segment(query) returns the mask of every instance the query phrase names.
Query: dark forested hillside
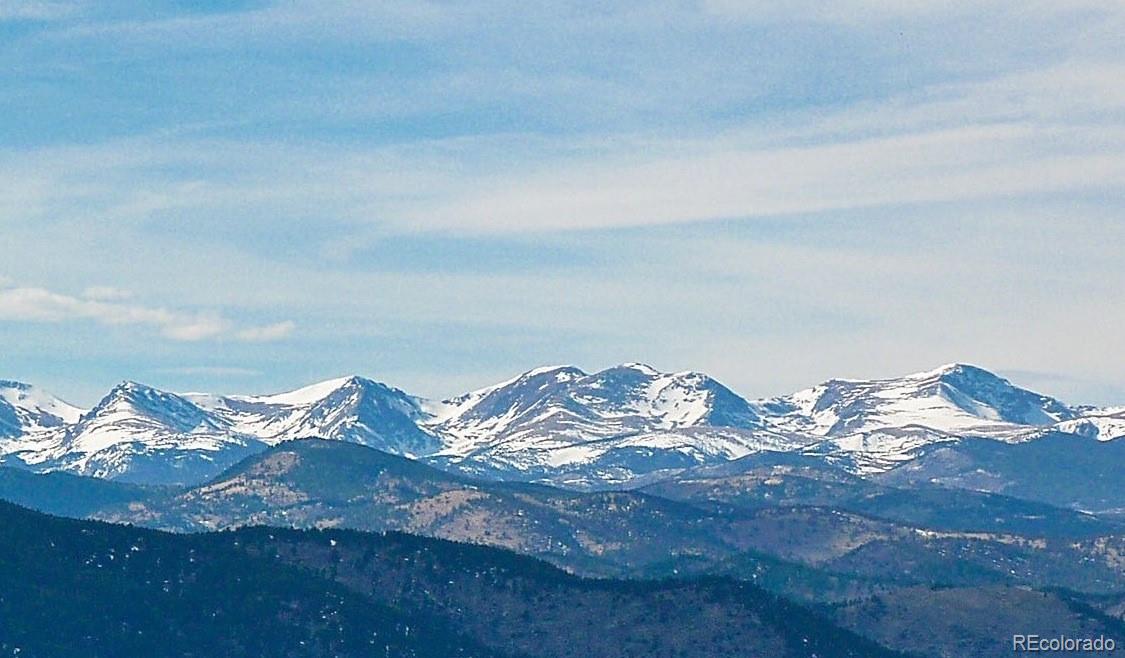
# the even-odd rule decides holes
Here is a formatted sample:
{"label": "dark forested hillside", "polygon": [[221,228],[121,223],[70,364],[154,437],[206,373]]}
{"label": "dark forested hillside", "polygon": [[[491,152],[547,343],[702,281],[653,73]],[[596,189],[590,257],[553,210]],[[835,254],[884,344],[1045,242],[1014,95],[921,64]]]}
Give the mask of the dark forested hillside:
{"label": "dark forested hillside", "polygon": [[0,499],[50,514],[79,518],[91,515],[108,507],[127,505],[132,502],[159,499],[171,494],[174,490],[170,488],[143,486],[58,472],[41,474],[13,467],[0,467]]}
{"label": "dark forested hillside", "polygon": [[327,656],[340,655],[434,657],[511,655],[484,648],[436,621],[424,622],[416,616],[378,604],[329,581],[312,577],[300,569],[240,551],[233,535],[214,540],[199,536],[178,536],[123,526],[54,518],[0,502],[0,527],[4,528],[0,546],[0,655],[51,658],[59,656]]}
{"label": "dark forested hillside", "polygon": [[812,613],[750,585],[722,578],[663,582],[591,581],[569,575],[541,562],[504,551],[397,534],[377,535],[346,531],[300,531],[259,528],[200,535],[174,535],[129,527],[51,517],[0,502],[0,621],[0,654],[22,656],[604,656],[608,658],[699,656],[896,656]]}

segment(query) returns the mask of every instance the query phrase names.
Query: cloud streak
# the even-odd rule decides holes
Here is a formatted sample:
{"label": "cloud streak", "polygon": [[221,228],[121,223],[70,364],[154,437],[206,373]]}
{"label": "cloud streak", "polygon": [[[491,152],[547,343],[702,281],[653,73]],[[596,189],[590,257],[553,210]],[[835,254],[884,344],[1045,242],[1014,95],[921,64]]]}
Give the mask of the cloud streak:
{"label": "cloud streak", "polygon": [[[107,289],[88,289],[85,298],[67,295],[36,287],[0,287],[0,322],[62,323],[76,321],[90,321],[106,326],[142,326],[156,329],[163,337],[176,341],[192,342],[228,338],[243,341],[263,342],[282,339],[290,335],[295,327],[294,323],[288,321],[264,326],[236,327],[235,323],[219,314],[211,312],[188,313],[112,300],[119,300],[121,291],[113,289],[113,294],[107,294]],[[88,293],[95,291],[93,298]]]}
{"label": "cloud streak", "polygon": [[[972,200],[1080,190],[1119,189],[1125,185],[1125,133],[1100,130],[1047,130],[1031,125],[1017,124],[979,127],[804,147],[744,151],[716,149],[703,154],[656,160],[626,167],[589,166],[530,179],[486,186],[485,193],[457,199],[446,207],[422,214],[421,226],[448,230],[517,232],[607,228],[782,215],[864,207]],[[1042,149],[1043,142],[1068,143],[1069,147]]]}
{"label": "cloud streak", "polygon": [[[811,0],[799,0],[782,4],[763,0],[704,0],[701,4],[705,11],[717,16],[750,21],[791,21],[798,18],[855,25],[878,19],[927,18],[978,15],[984,12],[1012,12],[1013,8],[1011,4],[997,0],[954,1],[950,0],[840,0],[828,3]],[[1019,5],[1019,11],[1026,15],[1051,15],[1088,10],[1111,12],[1120,11],[1120,4],[1112,0],[1027,0]]]}
{"label": "cloud streak", "polygon": [[56,21],[72,16],[76,13],[77,7],[71,3],[53,2],[42,0],[0,0],[0,22],[7,21]]}
{"label": "cloud streak", "polygon": [[[143,222],[224,219],[241,223],[265,213],[292,223],[313,215],[334,223],[401,233],[503,234],[606,229],[758,217],[869,207],[955,202],[1082,192],[1099,194],[1125,188],[1125,131],[1117,120],[1125,109],[1125,97],[1109,83],[1125,73],[1122,66],[1075,64],[970,84],[940,85],[873,106],[863,105],[763,134],[741,129],[699,140],[516,140],[509,138],[456,139],[366,150],[314,142],[301,145],[223,140],[127,140],[88,147],[0,153],[1,188],[12,187],[11,202],[0,202],[0,221],[59,220],[77,213],[103,221]],[[529,170],[503,158],[508,148],[536,151],[537,165]]]}
{"label": "cloud streak", "polygon": [[287,337],[292,334],[297,325],[292,321],[283,321],[278,323],[257,327],[252,327],[240,330],[235,334],[239,340],[251,342],[266,342],[278,340]]}

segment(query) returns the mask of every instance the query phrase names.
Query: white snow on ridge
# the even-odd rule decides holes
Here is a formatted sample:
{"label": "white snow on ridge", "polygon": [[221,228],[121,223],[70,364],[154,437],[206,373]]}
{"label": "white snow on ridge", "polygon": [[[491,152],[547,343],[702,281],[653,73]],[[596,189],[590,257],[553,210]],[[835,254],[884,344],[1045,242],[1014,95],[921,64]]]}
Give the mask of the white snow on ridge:
{"label": "white snow on ridge", "polygon": [[60,399],[40,388],[19,382],[7,381],[0,381],[0,401],[7,403],[24,422],[28,424],[27,430],[34,430],[50,427],[55,419],[68,424],[77,422],[82,414],[83,410]]}
{"label": "white snow on ridge", "polygon": [[320,382],[291,391],[282,393],[258,396],[228,396],[232,399],[249,402],[274,405],[288,405],[292,406],[310,404],[321,400],[337,390],[354,378],[346,376]]}
{"label": "white snow on ridge", "polygon": [[704,424],[711,409],[710,379],[695,373],[664,374],[644,364],[627,364],[590,375],[572,367],[537,368],[496,386],[485,388],[442,403],[431,403],[423,407],[433,415],[425,424],[447,439],[442,455],[466,456],[482,450],[523,452],[558,440],[569,445]]}
{"label": "white snow on ridge", "polygon": [[[876,473],[913,458],[927,445],[975,436],[1010,442],[1033,440],[1047,432],[1059,431],[1107,440],[1125,436],[1125,408],[1077,411],[1050,398],[1024,390],[979,368],[956,364],[895,379],[831,381],[784,397],[748,402],[703,373],[691,372],[664,373],[644,364],[630,363],[590,374],[571,366],[539,367],[497,384],[444,401],[425,400],[362,377],[340,377],[279,394],[222,396],[199,393],[178,395],[124,382],[87,414],[40,391],[0,386],[0,403],[37,411],[48,427],[27,424],[21,436],[0,441],[0,453],[13,454],[39,469],[58,468],[102,476],[128,475],[138,459],[151,466],[161,459],[222,461],[226,455],[311,436],[355,442],[409,457],[428,458],[471,472],[512,473],[537,477],[556,472],[590,483],[610,472],[615,480],[696,464],[719,463],[762,451],[800,451],[819,456],[862,474]],[[7,422],[0,407],[0,437]]]}
{"label": "white snow on ridge", "polygon": [[[952,364],[933,370],[888,380],[834,380],[787,397],[760,402],[759,406],[771,403],[789,405],[794,411],[771,420],[776,427],[790,431],[805,432],[820,436],[838,436],[913,425],[949,433],[1003,437],[1028,425],[1028,415],[1035,421],[1034,425],[1048,425],[1063,419],[1061,403],[1020,389],[986,372],[970,366]],[[1012,404],[1021,403],[1023,416],[1016,418],[1005,417],[1000,409],[975,396],[983,397],[1008,396]],[[1050,406],[1056,415],[1035,406],[1038,397]]]}
{"label": "white snow on ridge", "polygon": [[1052,428],[1061,432],[1096,438],[1100,441],[1108,441],[1125,438],[1125,409],[1108,409],[1102,411],[1094,412],[1080,418],[1060,423]]}

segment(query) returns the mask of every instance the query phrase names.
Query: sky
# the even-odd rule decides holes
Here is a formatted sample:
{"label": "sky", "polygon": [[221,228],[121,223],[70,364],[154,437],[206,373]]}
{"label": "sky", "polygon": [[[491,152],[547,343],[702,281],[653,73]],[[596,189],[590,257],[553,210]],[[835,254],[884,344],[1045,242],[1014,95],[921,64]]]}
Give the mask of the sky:
{"label": "sky", "polygon": [[0,0],[0,377],[37,384],[86,406],[123,378],[180,391],[267,393],[356,372],[424,396],[441,397],[486,385],[539,365],[568,363],[591,371],[634,360],[670,371],[703,370],[748,397],[784,394],[833,377],[888,377],[963,361],[991,368],[1021,384],[1078,403],[1125,405],[1125,5],[1118,0],[764,2],[757,0],[520,3],[506,2]]}

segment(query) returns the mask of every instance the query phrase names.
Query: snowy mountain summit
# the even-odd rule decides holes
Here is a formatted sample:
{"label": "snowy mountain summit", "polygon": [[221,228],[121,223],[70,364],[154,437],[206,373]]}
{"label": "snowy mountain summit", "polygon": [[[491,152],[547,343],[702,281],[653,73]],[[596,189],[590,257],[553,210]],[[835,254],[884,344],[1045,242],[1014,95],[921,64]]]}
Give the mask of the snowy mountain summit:
{"label": "snowy mountain summit", "polygon": [[224,396],[196,393],[181,395],[123,381],[86,413],[26,384],[0,381],[0,456],[5,462],[39,470],[60,470],[142,482],[183,483],[205,480],[243,457],[281,442],[311,436],[352,442],[482,477],[536,481],[590,488],[653,480],[697,465],[722,463],[761,451],[798,452],[864,474],[882,472],[916,458],[931,445],[978,437],[1017,444],[1056,432],[1105,441],[1125,435],[1122,409],[1072,408],[1055,399],[1026,390],[979,367],[957,364],[893,379],[863,380],[835,379],[788,396],[749,401],[707,375],[694,372],[665,373],[640,363],[628,363],[590,374],[572,366],[537,368],[501,383],[443,401],[427,400],[364,377],[345,377],[274,395]]}
{"label": "snowy mountain summit", "polygon": [[255,439],[234,434],[223,420],[213,416],[181,396],[129,381],[117,385],[94,407],[71,422],[49,431],[28,435],[25,440],[11,442],[5,451],[24,464],[43,470],[65,470],[84,475],[148,482],[187,483],[203,478],[266,446]]}
{"label": "snowy mountain summit", "polygon": [[262,396],[216,396],[193,394],[186,396],[238,433],[256,437],[271,445],[298,438],[320,437],[350,441],[399,455],[412,457],[432,453],[440,447],[440,440],[418,424],[425,418],[420,401],[398,389],[361,377],[353,376],[323,382],[286,393]]}
{"label": "snowy mountain summit", "polygon": [[1015,426],[1044,426],[1076,418],[1078,413],[1057,400],[1017,387],[1007,380],[978,367],[962,364],[952,364],[930,371],[886,380],[849,380],[835,379],[810,389],[770,402],[768,406],[782,416],[776,421],[789,428],[822,436],[838,436],[885,428],[914,425],[951,433],[992,433],[1010,430]]}
{"label": "snowy mountain summit", "polygon": [[0,439],[16,437],[62,426],[66,424],[77,422],[82,410],[64,402],[39,388],[20,382],[0,380]]}
{"label": "snowy mountain summit", "polygon": [[511,380],[430,407],[434,414],[433,424],[438,431],[456,439],[450,449],[463,452],[517,439],[570,443],[572,438],[580,440],[700,426],[759,429],[764,425],[749,403],[708,376],[690,372],[666,374],[641,364],[625,364],[591,375],[571,366],[535,369]]}
{"label": "snowy mountain summit", "polygon": [[427,405],[434,417],[427,424],[446,441],[437,457],[478,470],[514,471],[526,474],[556,475],[576,467],[598,473],[597,479],[611,481],[620,476],[716,459],[733,459],[783,440],[769,432],[751,404],[708,376],[695,372],[663,373],[643,364],[630,363],[589,374],[571,366],[534,369],[505,382],[440,403]]}

